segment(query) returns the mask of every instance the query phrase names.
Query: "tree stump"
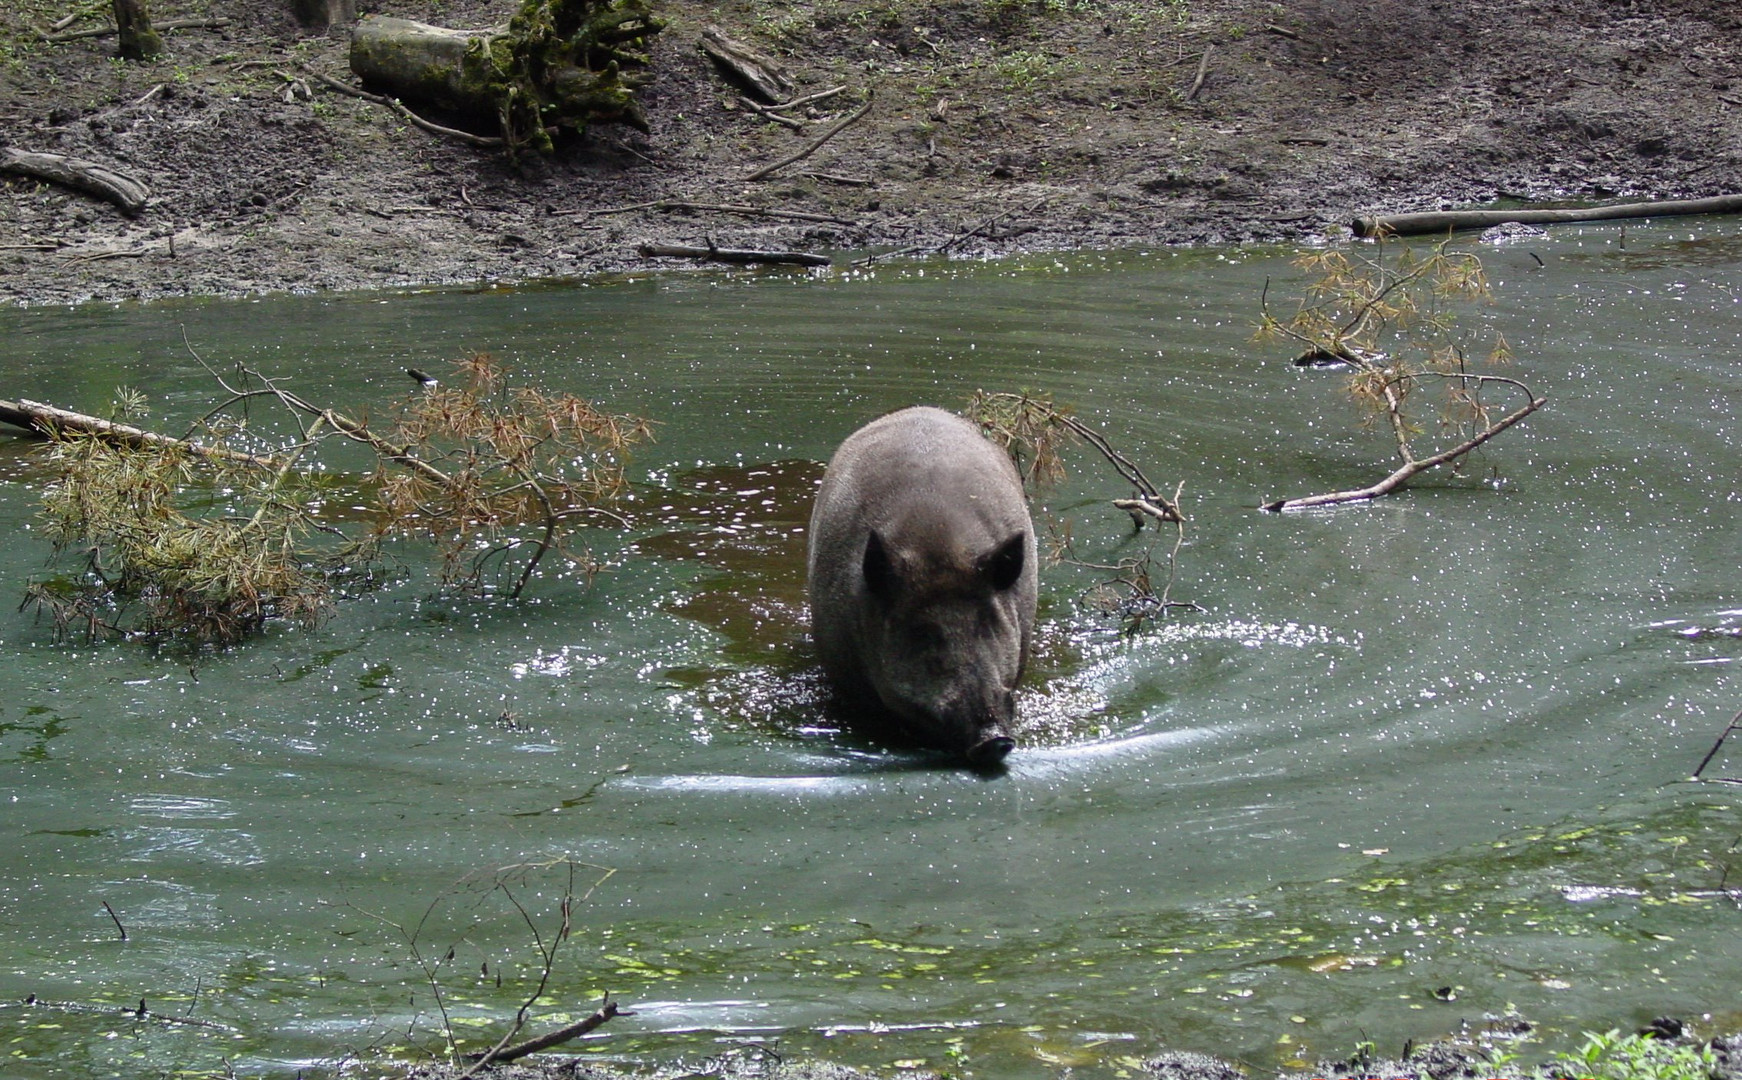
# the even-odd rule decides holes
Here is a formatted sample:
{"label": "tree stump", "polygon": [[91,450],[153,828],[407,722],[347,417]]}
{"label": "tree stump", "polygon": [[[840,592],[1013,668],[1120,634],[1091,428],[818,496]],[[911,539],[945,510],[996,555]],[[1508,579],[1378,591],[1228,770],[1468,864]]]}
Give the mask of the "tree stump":
{"label": "tree stump", "polygon": [[161,38],[151,24],[145,0],[112,0],[112,7],[119,37],[119,53],[124,59],[138,61],[153,59],[164,51]]}
{"label": "tree stump", "polygon": [[314,30],[325,31],[337,26],[347,26],[357,20],[355,0],[292,0],[292,10],[300,24]]}

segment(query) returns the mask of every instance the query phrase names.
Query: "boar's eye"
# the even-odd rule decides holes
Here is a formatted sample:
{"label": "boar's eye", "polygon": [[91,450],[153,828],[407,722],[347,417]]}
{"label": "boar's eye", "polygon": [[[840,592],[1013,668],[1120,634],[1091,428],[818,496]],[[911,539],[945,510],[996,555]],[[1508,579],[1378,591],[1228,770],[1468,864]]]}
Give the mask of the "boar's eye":
{"label": "boar's eye", "polygon": [[872,595],[887,598],[895,592],[898,580],[893,563],[878,533],[873,529],[869,535],[863,559],[863,572],[868,590]]}
{"label": "boar's eye", "polygon": [[1003,591],[1013,587],[1022,576],[1025,558],[1026,534],[1019,531],[981,560],[982,571],[989,579],[995,591]]}

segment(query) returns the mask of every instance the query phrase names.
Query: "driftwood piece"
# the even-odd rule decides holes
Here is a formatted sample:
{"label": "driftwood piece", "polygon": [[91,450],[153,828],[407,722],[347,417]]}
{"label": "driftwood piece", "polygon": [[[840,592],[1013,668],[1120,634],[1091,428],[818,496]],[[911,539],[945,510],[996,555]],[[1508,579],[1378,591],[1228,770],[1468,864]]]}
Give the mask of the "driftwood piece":
{"label": "driftwood piece", "polygon": [[1416,475],[1456,459],[1480,446],[1505,430],[1521,421],[1547,403],[1547,398],[1533,397],[1524,405],[1460,444],[1426,458],[1410,460],[1380,481],[1367,487],[1312,496],[1277,500],[1260,505],[1261,510],[1272,512],[1288,511],[1363,501],[1380,497],[1400,488]]}
{"label": "driftwood piece", "polygon": [[721,248],[713,245],[701,246],[653,244],[641,244],[637,250],[644,257],[664,257],[685,258],[739,264],[788,264],[808,266],[827,266],[833,263],[829,257],[812,253],[789,251],[767,251]]}
{"label": "driftwood piece", "polygon": [[777,104],[791,97],[794,86],[781,67],[770,58],[747,46],[726,37],[718,28],[710,26],[702,32],[700,46],[727,78],[766,104]]}
{"label": "driftwood piece", "polygon": [[1355,218],[1351,227],[1358,237],[1371,237],[1381,235],[1417,235],[1467,229],[1483,229],[1506,223],[1536,224],[1577,222],[1646,217],[1736,213],[1742,211],[1742,193],[1697,199],[1654,201],[1568,209],[1527,209],[1428,212],[1381,216],[1368,216]]}
{"label": "driftwood piece", "polygon": [[179,439],[113,421],[27,400],[12,401],[0,399],[0,422],[20,428],[36,436],[53,438],[65,433],[77,433],[101,437],[132,447],[182,448],[198,456],[268,468],[277,468],[279,463],[272,459]]}
{"label": "driftwood piece", "polygon": [[634,1016],[633,1012],[621,1010],[615,1001],[607,1000],[602,1006],[589,1016],[548,1033],[512,1046],[501,1047],[494,1051],[468,1056],[474,1063],[473,1069],[468,1071],[467,1076],[473,1075],[479,1066],[491,1064],[505,1064],[585,1035],[617,1016]]}
{"label": "driftwood piece", "polygon": [[133,176],[94,162],[58,154],[34,152],[0,147],[0,172],[13,172],[70,187],[95,195],[113,203],[130,216],[138,216],[145,206],[151,192],[144,183]]}

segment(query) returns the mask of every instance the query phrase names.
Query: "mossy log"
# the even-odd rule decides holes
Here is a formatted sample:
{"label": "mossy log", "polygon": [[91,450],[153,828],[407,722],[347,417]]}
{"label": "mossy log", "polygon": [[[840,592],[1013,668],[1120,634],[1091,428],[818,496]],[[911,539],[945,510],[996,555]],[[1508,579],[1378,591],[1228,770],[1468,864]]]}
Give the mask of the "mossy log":
{"label": "mossy log", "polygon": [[551,128],[583,130],[592,123],[626,123],[646,131],[647,123],[633,92],[647,81],[636,69],[647,64],[646,41],[663,27],[647,10],[646,0],[526,0],[509,25],[478,31],[461,31],[402,19],[370,16],[359,21],[352,34],[351,68],[363,81],[394,96],[427,103],[456,116],[499,124],[511,151],[527,145],[548,151]]}

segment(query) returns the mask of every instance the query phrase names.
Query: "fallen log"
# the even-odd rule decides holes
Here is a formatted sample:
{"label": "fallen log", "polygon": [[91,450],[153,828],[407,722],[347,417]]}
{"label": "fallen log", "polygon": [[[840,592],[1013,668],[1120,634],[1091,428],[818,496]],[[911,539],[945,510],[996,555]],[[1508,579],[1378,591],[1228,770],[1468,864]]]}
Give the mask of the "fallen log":
{"label": "fallen log", "polygon": [[684,258],[738,264],[790,264],[808,266],[829,266],[833,263],[829,257],[812,253],[789,251],[767,251],[721,248],[713,245],[703,246],[653,244],[641,244],[637,250],[644,257],[663,257]]}
{"label": "fallen log", "polygon": [[0,399],[0,422],[20,428],[38,437],[57,438],[68,433],[91,435],[133,447],[181,448],[199,457],[269,468],[279,467],[275,460],[218,447],[212,447],[160,434],[117,422],[23,399],[16,401]]}
{"label": "fallen log", "polygon": [[58,154],[34,152],[0,147],[0,173],[13,172],[70,187],[95,195],[113,203],[129,216],[138,216],[144,208],[150,193],[149,188],[141,181],[130,175],[91,161]]}
{"label": "fallen log", "polygon": [[1629,203],[1585,208],[1448,211],[1357,217],[1351,224],[1357,237],[1372,237],[1382,235],[1418,235],[1468,229],[1483,229],[1506,223],[1536,224],[1578,222],[1647,217],[1734,213],[1742,212],[1742,195],[1725,195],[1706,198]]}
{"label": "fallen log", "polygon": [[487,51],[493,38],[502,35],[501,29],[470,31],[441,27],[401,18],[370,16],[361,19],[353,30],[349,58],[350,68],[366,85],[390,89],[394,95],[426,103],[473,120],[496,118],[497,104],[488,87],[480,80],[467,78],[465,55],[474,46]]}

